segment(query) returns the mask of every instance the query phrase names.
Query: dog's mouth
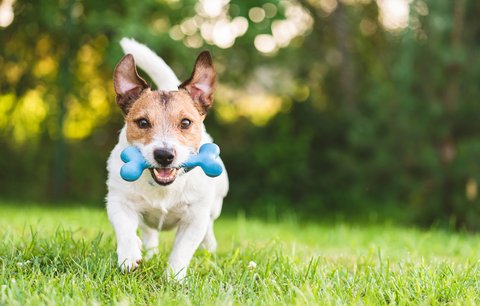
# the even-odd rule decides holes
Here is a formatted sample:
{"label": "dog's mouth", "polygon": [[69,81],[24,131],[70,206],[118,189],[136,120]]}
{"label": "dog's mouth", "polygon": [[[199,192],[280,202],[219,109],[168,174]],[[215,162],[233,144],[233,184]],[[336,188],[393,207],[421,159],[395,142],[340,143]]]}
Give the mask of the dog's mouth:
{"label": "dog's mouth", "polygon": [[170,184],[173,183],[176,178],[177,170],[179,169],[175,168],[151,168],[148,170],[150,170],[152,177],[155,181],[157,183],[160,185],[165,186]]}

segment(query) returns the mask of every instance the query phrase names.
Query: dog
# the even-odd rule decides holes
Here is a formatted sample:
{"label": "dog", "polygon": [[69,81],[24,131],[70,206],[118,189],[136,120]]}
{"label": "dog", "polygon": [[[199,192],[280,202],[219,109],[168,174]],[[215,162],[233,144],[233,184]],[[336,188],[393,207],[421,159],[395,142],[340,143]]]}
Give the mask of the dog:
{"label": "dog", "polygon": [[[209,51],[202,52],[197,58],[190,78],[181,83],[163,60],[147,47],[131,39],[122,39],[121,44],[126,54],[117,65],[114,71],[113,80],[117,103],[126,122],[120,133],[118,142],[112,151],[107,163],[108,171],[106,205],[107,213],[116,235],[118,264],[122,271],[128,272],[137,268],[142,260],[142,246],[148,260],[158,252],[158,231],[176,229],[176,234],[172,250],[168,261],[167,274],[180,281],[185,278],[188,266],[195,252],[200,246],[213,253],[218,245],[214,235],[214,221],[219,217],[224,197],[227,195],[229,184],[225,166],[220,176],[213,178],[206,176],[199,167],[187,172],[179,166],[197,151],[202,144],[212,142],[212,138],[207,133],[203,123],[208,111],[212,107],[216,76]],[[144,171],[138,181],[128,182],[120,178],[120,169],[123,164],[120,158],[121,151],[131,145],[137,146],[147,162],[154,167]],[[136,67],[136,59],[138,66],[148,73],[159,89],[154,91],[138,73]],[[137,228],[141,233],[141,240],[137,235]]]}

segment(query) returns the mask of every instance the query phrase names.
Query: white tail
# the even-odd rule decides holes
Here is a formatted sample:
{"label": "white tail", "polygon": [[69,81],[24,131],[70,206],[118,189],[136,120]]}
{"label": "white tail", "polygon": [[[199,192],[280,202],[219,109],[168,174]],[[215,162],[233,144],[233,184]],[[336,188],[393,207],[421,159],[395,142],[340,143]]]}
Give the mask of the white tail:
{"label": "white tail", "polygon": [[162,58],[161,58],[146,46],[133,39],[127,38],[121,38],[120,44],[125,54],[132,54],[138,67],[145,71],[151,78],[159,90],[177,90],[180,82],[175,74],[170,67],[166,64]]}

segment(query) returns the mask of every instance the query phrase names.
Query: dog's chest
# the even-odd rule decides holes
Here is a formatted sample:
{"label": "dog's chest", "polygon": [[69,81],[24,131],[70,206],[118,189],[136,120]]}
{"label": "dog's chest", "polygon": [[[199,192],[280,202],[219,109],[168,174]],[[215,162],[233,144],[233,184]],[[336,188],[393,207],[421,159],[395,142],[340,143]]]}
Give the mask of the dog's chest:
{"label": "dog's chest", "polygon": [[181,177],[178,183],[168,188],[154,188],[149,190],[145,190],[141,197],[142,204],[138,205],[138,210],[147,226],[164,230],[168,230],[176,226],[178,222],[190,214],[191,205],[195,205],[198,199],[199,194],[187,186]]}
{"label": "dog's chest", "polygon": [[175,227],[178,223],[184,217],[188,214],[188,209],[189,205],[180,203],[167,210],[163,209],[156,208],[152,208],[142,212],[141,214],[143,218],[145,224],[152,228],[157,228],[163,230],[169,230]]}

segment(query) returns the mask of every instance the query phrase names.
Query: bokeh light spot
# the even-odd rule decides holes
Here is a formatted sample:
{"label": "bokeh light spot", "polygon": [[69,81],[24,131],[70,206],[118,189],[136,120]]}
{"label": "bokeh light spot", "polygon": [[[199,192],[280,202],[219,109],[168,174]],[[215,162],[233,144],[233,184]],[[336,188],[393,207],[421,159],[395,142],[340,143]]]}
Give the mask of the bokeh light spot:
{"label": "bokeh light spot", "polygon": [[262,22],[265,18],[266,14],[264,9],[259,7],[254,7],[250,9],[248,14],[250,19],[251,20],[256,23],[258,23]]}
{"label": "bokeh light spot", "polygon": [[254,42],[254,47],[255,45],[256,49],[263,53],[268,54],[273,52],[276,51],[277,47],[274,37],[271,35],[266,34],[256,35]]}
{"label": "bokeh light spot", "polygon": [[14,0],[3,0],[0,5],[0,27],[7,27],[13,22],[14,18],[13,6]]}

